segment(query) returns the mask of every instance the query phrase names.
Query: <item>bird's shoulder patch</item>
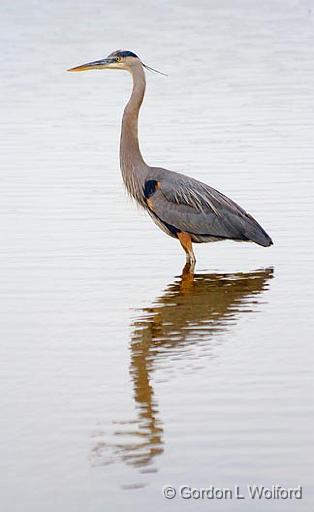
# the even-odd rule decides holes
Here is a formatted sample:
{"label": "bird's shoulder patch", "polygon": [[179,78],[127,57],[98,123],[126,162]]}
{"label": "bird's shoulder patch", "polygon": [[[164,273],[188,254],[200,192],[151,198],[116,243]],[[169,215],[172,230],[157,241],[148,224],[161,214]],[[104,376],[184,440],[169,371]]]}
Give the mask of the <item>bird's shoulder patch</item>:
{"label": "bird's shoulder patch", "polygon": [[147,180],[146,182],[145,180],[144,191],[144,196],[147,201],[160,187],[160,183],[156,180]]}

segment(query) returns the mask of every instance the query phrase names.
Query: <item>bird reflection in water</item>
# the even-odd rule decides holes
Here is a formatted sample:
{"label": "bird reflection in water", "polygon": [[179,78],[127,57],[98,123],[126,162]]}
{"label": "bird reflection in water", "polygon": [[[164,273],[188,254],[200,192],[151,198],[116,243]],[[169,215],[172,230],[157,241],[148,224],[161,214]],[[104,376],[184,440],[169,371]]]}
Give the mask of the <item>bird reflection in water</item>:
{"label": "bird reflection in water", "polygon": [[195,349],[202,348],[197,358],[214,356],[214,345],[219,335],[227,330],[242,315],[257,309],[260,295],[266,290],[273,275],[273,269],[269,268],[246,273],[224,274],[220,273],[194,274],[185,268],[181,276],[168,286],[160,297],[156,299],[153,306],[142,309],[140,314],[132,324],[133,331],[130,346],[131,355],[130,374],[133,385],[137,416],[135,420],[114,423],[118,426],[115,435],[117,442],[109,443],[103,441],[104,434],[98,432],[94,439],[94,446],[92,450],[92,464],[103,465],[119,459],[138,468],[143,473],[156,471],[153,464],[155,460],[164,450],[163,429],[153,388],[153,374],[155,369],[162,368],[162,363],[166,361],[167,371],[178,364],[180,357],[190,364]]}

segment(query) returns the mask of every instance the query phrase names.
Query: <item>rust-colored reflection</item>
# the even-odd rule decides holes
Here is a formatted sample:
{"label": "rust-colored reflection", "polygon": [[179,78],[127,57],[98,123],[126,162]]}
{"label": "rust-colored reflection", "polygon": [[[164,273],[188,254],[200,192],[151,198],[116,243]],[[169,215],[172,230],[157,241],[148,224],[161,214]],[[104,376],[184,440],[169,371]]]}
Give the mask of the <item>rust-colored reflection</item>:
{"label": "rust-colored reflection", "polygon": [[[120,426],[115,433],[120,442],[109,444],[95,439],[93,454],[94,463],[102,464],[113,461],[118,458],[138,468],[143,472],[154,471],[153,462],[164,450],[164,444],[162,422],[159,417],[158,405],[153,388],[153,372],[165,362],[168,370],[181,358],[189,360],[189,350],[199,347],[207,349],[198,353],[199,357],[211,357],[209,349],[213,341],[217,339],[219,334],[230,328],[236,321],[239,316],[258,309],[258,297],[266,289],[273,274],[273,268],[246,273],[222,274],[215,273],[203,274],[194,274],[186,270],[174,282],[167,286],[161,296],[156,299],[153,306],[142,309],[136,320],[132,324],[133,331],[130,346],[131,357],[130,372],[133,385],[137,418],[127,422],[114,422]],[[111,457],[107,457],[109,449]]]}

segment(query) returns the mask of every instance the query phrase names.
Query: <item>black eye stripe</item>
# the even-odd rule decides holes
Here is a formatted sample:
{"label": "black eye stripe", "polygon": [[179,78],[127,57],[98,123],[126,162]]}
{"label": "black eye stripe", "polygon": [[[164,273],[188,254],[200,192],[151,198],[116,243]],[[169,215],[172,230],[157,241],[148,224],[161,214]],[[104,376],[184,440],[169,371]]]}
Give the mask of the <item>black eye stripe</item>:
{"label": "black eye stripe", "polygon": [[133,57],[138,58],[137,55],[130,51],[124,50],[126,51],[121,51],[119,52],[119,56],[124,57]]}

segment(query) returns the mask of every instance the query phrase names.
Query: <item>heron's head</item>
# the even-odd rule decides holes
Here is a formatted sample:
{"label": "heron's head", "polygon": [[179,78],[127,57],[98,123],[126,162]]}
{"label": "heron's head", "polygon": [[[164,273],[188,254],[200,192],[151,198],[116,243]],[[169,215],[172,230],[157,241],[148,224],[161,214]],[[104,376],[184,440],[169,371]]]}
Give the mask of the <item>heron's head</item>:
{"label": "heron's head", "polygon": [[94,69],[112,69],[125,70],[131,72],[134,66],[142,65],[146,68],[159,73],[158,71],[151,68],[143,63],[136,54],[130,51],[126,50],[117,50],[105,58],[68,69],[68,71],[75,72],[86,71]]}
{"label": "heron's head", "polygon": [[131,71],[132,66],[140,64],[141,62],[137,55],[131,51],[123,50],[119,50],[112,53],[106,58],[91,62],[70,69],[67,71],[75,72],[86,71],[94,69],[114,69]]}

